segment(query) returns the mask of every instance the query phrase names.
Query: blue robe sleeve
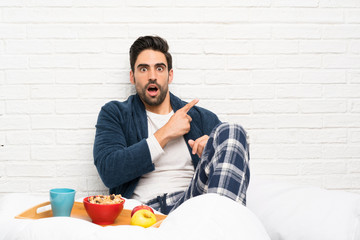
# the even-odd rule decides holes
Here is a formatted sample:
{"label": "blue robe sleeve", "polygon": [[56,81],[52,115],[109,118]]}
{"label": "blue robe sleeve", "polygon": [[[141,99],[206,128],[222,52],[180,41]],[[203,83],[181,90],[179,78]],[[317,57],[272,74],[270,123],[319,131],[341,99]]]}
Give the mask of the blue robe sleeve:
{"label": "blue robe sleeve", "polygon": [[150,152],[145,138],[141,139],[135,139],[140,137],[136,135],[134,122],[129,122],[129,119],[121,117],[122,112],[118,108],[111,104],[107,104],[101,108],[96,126],[96,132],[93,152],[95,165],[104,184],[109,188],[114,188],[131,181],[145,174],[154,170],[154,166],[151,160]]}

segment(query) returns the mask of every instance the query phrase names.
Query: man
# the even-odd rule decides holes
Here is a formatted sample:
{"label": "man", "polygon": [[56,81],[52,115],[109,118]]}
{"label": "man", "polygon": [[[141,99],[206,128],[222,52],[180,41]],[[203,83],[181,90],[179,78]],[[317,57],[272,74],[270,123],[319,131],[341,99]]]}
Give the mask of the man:
{"label": "man", "polygon": [[249,181],[250,174],[248,165],[249,161],[249,150],[245,132],[241,125],[222,123],[215,114],[205,109],[195,106],[199,102],[196,99],[187,104],[169,91],[168,86],[173,80],[172,58],[168,50],[167,42],[160,37],[146,36],[137,39],[130,48],[130,82],[135,86],[137,94],[131,96],[124,102],[112,101],[103,106],[98,117],[94,147],[94,161],[100,176],[105,185],[110,188],[110,194],[121,194],[125,197],[137,199],[163,213],[167,214],[188,199],[195,196],[206,193],[216,193],[230,198],[242,204],[246,205],[246,192]]}

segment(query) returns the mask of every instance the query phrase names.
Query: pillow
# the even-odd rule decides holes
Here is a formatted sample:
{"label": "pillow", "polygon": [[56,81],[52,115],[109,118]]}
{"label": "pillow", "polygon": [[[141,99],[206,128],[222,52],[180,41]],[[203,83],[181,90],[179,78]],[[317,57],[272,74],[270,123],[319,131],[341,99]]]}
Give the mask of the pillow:
{"label": "pillow", "polygon": [[37,205],[42,202],[49,201],[49,196],[40,195],[23,193],[9,193],[5,195],[0,195],[0,220],[7,220],[14,219],[14,215],[15,216],[32,207]]}
{"label": "pillow", "polygon": [[343,191],[332,191],[314,187],[302,187],[289,184],[263,180],[254,178],[251,181],[247,194],[247,207],[254,212],[263,224],[269,235],[272,240],[318,240],[322,239],[331,240],[360,240],[360,195]]}

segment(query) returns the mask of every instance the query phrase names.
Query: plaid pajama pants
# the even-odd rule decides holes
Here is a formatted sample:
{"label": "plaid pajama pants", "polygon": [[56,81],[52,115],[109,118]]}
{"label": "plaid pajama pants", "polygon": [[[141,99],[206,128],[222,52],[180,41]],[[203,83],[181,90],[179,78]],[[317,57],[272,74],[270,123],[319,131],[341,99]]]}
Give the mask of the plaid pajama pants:
{"label": "plaid pajama pants", "polygon": [[250,178],[249,163],[249,147],[245,130],[241,126],[236,124],[222,123],[215,128],[210,135],[204,150],[200,161],[195,171],[194,176],[188,188],[184,191],[164,194],[145,203],[158,211],[167,214],[178,207],[185,201],[196,196],[207,193],[216,193],[220,195],[228,197],[246,206],[246,193]]}

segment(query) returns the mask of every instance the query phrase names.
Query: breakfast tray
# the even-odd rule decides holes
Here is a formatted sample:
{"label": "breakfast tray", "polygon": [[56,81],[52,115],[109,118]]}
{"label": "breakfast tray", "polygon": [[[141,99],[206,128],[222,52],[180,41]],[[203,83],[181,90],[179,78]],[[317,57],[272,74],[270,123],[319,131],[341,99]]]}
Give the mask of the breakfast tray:
{"label": "breakfast tray", "polygon": [[[51,204],[48,200],[47,202],[42,203],[31,208],[16,216],[14,217],[17,219],[39,219],[51,217],[53,216],[52,211],[53,210],[48,210],[41,212],[38,213],[38,209],[43,208]],[[91,220],[86,211],[82,202],[74,202],[73,208],[70,217],[81,219],[91,222]],[[131,217],[131,210],[125,209],[122,210],[122,211],[116,219],[114,223],[110,225],[106,225],[106,226],[129,225],[130,225]],[[161,224],[162,220],[166,218],[166,215],[156,214],[155,214],[157,221],[152,227],[154,227],[158,228]]]}

